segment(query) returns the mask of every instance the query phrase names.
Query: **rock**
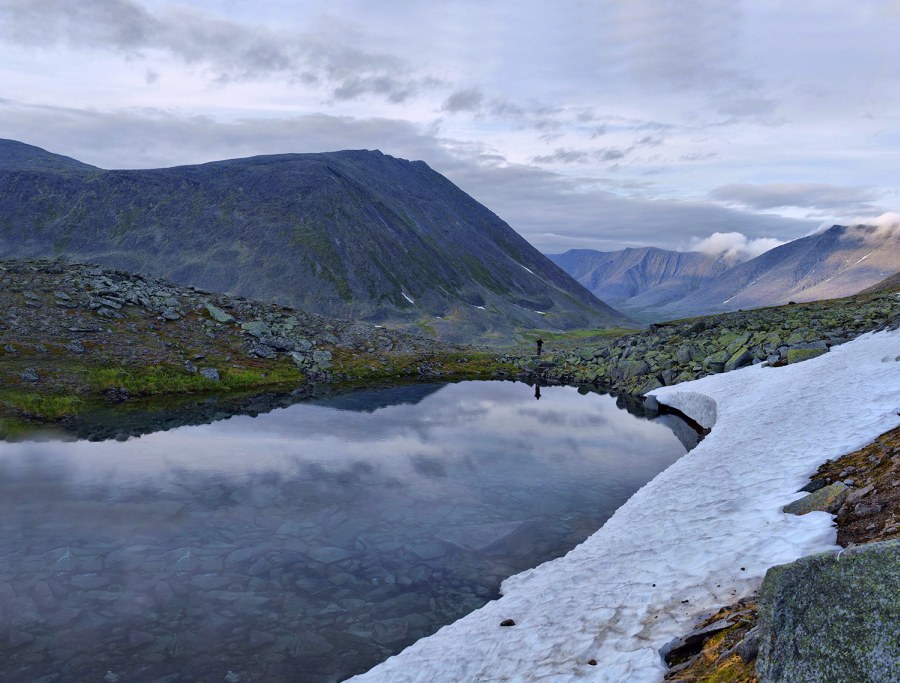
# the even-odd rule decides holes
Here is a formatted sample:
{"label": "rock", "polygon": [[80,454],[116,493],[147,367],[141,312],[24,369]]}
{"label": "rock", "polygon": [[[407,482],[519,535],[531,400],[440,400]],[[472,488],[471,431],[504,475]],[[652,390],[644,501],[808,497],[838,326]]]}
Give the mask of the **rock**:
{"label": "rock", "polygon": [[743,640],[735,646],[735,651],[741,658],[744,662],[748,663],[757,658],[760,645],[760,635],[758,626],[755,626],[747,632]]}
{"label": "rock", "polygon": [[252,346],[250,350],[250,354],[263,359],[271,359],[276,357],[277,355],[274,349],[265,344],[260,343]]}
{"label": "rock", "polygon": [[208,367],[206,368],[201,368],[199,371],[200,375],[212,381],[219,381],[220,377],[217,369]]}
{"label": "rock", "polygon": [[884,507],[878,503],[857,503],[854,508],[854,514],[858,516],[865,516],[879,513]]}
{"label": "rock", "polygon": [[73,353],[79,354],[84,353],[85,349],[83,345],[77,340],[73,340],[64,347],[69,351]]}
{"label": "rock", "polygon": [[819,479],[815,478],[815,479],[810,480],[810,482],[800,489],[800,492],[804,492],[811,493],[823,488],[827,486],[827,482],[823,479]]}
{"label": "rock", "polygon": [[800,362],[820,356],[827,352],[827,349],[815,348],[789,348],[787,351],[787,360],[789,364]]}
{"label": "rock", "polygon": [[39,377],[37,372],[35,368],[31,367],[28,367],[19,373],[20,378],[24,381],[30,382],[34,383],[39,381]]}
{"label": "rock", "polygon": [[[168,321],[172,321],[179,320],[182,316],[173,308],[166,308],[161,314],[162,318]],[[100,313],[100,310],[97,311]]]}
{"label": "rock", "polygon": [[729,360],[729,356],[726,351],[722,350],[709,355],[703,359],[704,366],[711,371],[718,373],[723,371],[725,363]]}
{"label": "rock", "polygon": [[220,308],[208,302],[205,302],[204,306],[211,317],[217,322],[225,324],[234,322],[235,318]]}
{"label": "rock", "polygon": [[669,664],[677,664],[699,653],[705,640],[711,636],[733,626],[733,622],[727,619],[722,619],[666,643],[660,650],[660,654]]}
{"label": "rock", "polygon": [[759,613],[760,648],[756,666],[761,683],[809,683],[865,681],[900,682],[900,631],[897,627],[900,613],[900,540],[890,540],[802,558],[790,564],[773,567],[767,573],[760,592]]}
{"label": "rock", "polygon": [[843,503],[849,493],[849,487],[841,482],[835,482],[785,506],[782,511],[790,514],[803,515],[815,511],[825,511],[833,513],[837,511]]}
{"label": "rock", "polygon": [[260,339],[260,344],[270,347],[277,351],[293,351],[296,347],[295,343],[292,341],[283,337],[273,336],[275,337],[265,337]]}
{"label": "rock", "polygon": [[500,625],[502,627],[510,627],[515,625],[517,623],[512,619],[506,619],[502,621],[501,620]]}
{"label": "rock", "polygon": [[753,360],[753,355],[748,348],[745,346],[738,349],[729,359],[724,365],[724,371],[728,372],[750,364]]}
{"label": "rock", "polygon": [[241,325],[241,329],[258,339],[265,337],[272,336],[271,330],[266,323],[257,320],[243,323]]}
{"label": "rock", "polygon": [[198,369],[196,365],[190,360],[186,360],[184,363],[184,367],[187,372],[193,374],[197,373]]}

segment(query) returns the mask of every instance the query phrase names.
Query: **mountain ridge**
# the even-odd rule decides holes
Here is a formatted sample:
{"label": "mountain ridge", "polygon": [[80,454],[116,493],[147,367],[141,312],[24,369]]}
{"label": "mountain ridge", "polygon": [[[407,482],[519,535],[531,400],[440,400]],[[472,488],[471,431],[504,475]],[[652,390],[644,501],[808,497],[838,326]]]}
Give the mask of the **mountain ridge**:
{"label": "mountain ridge", "polygon": [[518,328],[565,328],[633,325],[632,321],[594,297],[490,211],[421,161],[405,161],[376,151],[348,150],[342,152],[268,155],[169,168],[140,170],[106,170],[69,165],[63,171],[37,170],[27,160],[0,170],[0,249],[5,256],[74,258],[160,277],[208,289],[273,301],[322,314],[391,324],[448,339],[506,339]]}
{"label": "mountain ridge", "polygon": [[[672,252],[653,248],[627,249],[616,252],[596,252],[577,250],[548,256],[597,295],[631,316],[645,321],[711,314],[734,310],[842,297],[855,294],[883,280],[900,269],[900,240],[892,231],[864,225],[845,226],[835,225],[826,230],[788,242],[747,261],[731,265],[722,259],[695,252]],[[658,264],[639,279],[636,274],[649,263],[647,255],[656,255]],[[683,261],[693,263],[693,270],[667,270],[668,265]]]}

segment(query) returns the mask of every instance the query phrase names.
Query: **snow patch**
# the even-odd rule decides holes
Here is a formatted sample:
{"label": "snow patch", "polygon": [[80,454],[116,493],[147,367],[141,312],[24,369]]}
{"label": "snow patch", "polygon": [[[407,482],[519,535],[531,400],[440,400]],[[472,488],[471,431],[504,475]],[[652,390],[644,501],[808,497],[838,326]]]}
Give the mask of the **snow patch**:
{"label": "snow patch", "polygon": [[[560,681],[658,683],[666,671],[658,652],[667,641],[688,631],[699,616],[757,590],[768,567],[836,547],[831,515],[819,511],[802,516],[784,515],[781,507],[804,494],[796,493],[819,464],[865,445],[900,422],[900,363],[881,362],[898,354],[900,331],[868,334],[812,360],[779,368],[753,366],[650,392],[662,403],[675,406],[702,424],[716,425],[700,444],[633,495],[602,528],[567,555],[505,580],[501,597],[355,678],[355,682]],[[517,625],[502,629],[499,622],[511,618]]]}
{"label": "snow patch", "polygon": [[484,306],[480,306],[476,305],[475,308],[482,310],[486,310]]}
{"label": "snow patch", "polygon": [[535,275],[535,273],[530,269],[522,264],[519,264],[522,268],[528,272],[533,275]]}
{"label": "snow patch", "polygon": [[412,304],[415,304],[415,301],[409,296],[405,293],[401,291],[402,296],[409,302]]}

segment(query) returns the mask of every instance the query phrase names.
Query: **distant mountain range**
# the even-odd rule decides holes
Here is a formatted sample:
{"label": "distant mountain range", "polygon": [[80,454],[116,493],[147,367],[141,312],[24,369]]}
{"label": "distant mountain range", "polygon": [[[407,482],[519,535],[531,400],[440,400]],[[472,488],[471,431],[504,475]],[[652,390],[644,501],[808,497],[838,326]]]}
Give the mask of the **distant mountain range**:
{"label": "distant mountain range", "polygon": [[164,169],[107,171],[12,140],[0,140],[0,255],[7,257],[63,257],[168,278],[180,283],[276,302],[319,313],[389,324],[453,340],[507,338],[518,328],[607,327],[634,324],[591,294],[492,213],[423,162],[400,160],[373,150],[263,156]]}
{"label": "distant mountain range", "polygon": [[746,262],[730,265],[723,259],[696,252],[674,252],[653,248],[627,249],[616,252],[573,250],[549,257],[595,294],[632,317],[646,322],[764,306],[825,299],[852,295],[879,282],[900,270],[900,232],[868,226],[835,226],[825,231],[784,244]]}

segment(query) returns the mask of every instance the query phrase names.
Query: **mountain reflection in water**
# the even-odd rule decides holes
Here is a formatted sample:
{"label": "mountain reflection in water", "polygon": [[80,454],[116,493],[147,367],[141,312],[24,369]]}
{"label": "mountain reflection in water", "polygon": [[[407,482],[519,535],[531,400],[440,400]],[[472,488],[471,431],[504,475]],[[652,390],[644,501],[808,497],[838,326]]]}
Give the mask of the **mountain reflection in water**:
{"label": "mountain reflection in water", "polygon": [[528,385],[493,382],[466,382],[449,385],[417,385],[318,399],[253,417],[243,415],[206,425],[182,427],[120,442],[52,441],[0,444],[0,680],[97,681],[332,681],[360,672],[495,597],[504,577],[565,553],[599,527],[636,489],[685,452],[673,429],[689,439],[690,429],[671,415],[659,422],[640,419],[617,407],[615,399],[566,387],[542,387],[540,402]]}

